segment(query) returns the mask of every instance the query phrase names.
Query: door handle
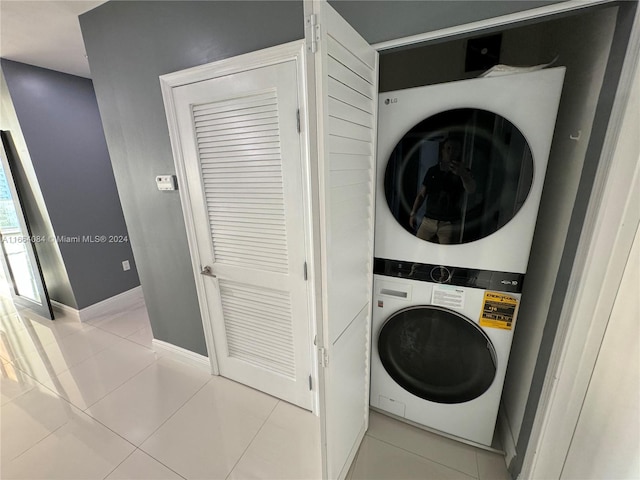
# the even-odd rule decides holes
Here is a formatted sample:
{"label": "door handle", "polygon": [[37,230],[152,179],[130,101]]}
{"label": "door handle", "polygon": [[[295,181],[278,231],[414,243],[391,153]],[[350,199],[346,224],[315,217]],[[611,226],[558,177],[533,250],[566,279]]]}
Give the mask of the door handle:
{"label": "door handle", "polygon": [[210,266],[204,266],[201,271],[200,273],[203,275],[209,276],[215,278],[217,277],[215,276],[217,275],[213,274],[212,269]]}

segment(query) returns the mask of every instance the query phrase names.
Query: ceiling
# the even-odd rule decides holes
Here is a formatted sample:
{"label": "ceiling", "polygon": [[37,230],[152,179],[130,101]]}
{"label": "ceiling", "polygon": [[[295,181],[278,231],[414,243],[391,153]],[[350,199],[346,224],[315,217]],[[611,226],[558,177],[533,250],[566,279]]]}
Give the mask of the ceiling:
{"label": "ceiling", "polygon": [[90,78],[90,72],[78,19],[79,15],[105,2],[105,0],[44,1],[22,0],[0,0],[0,57],[84,77]]}

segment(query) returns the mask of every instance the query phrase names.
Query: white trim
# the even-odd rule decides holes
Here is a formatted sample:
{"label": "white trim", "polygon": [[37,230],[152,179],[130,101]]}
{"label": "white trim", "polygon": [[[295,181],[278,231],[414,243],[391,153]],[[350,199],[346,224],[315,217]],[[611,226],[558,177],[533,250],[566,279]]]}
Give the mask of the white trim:
{"label": "white trim", "polygon": [[[215,344],[213,340],[212,321],[209,315],[209,310],[206,298],[206,291],[200,273],[200,269],[203,264],[200,259],[198,253],[195,222],[190,207],[190,197],[189,188],[186,180],[187,176],[183,157],[177,118],[177,114],[172,92],[174,87],[189,83],[182,72],[160,76],[161,89],[164,103],[178,184],[178,188],[185,225],[197,295],[207,350],[211,367],[211,372],[216,375],[220,374],[216,356]],[[200,71],[206,67],[202,65],[186,71]]]}
{"label": "white trim", "polygon": [[159,356],[173,359],[205,371],[211,374],[211,364],[208,357],[202,355],[174,345],[157,339],[152,339],[152,348]]}
{"label": "white trim", "polygon": [[548,16],[587,8],[603,4],[609,3],[613,0],[569,0],[564,2],[505,15],[437,30],[425,33],[377,43],[372,45],[376,50],[381,51],[428,41],[438,39],[443,39],[463,34],[476,32],[491,28],[497,28],[505,26],[510,26],[516,23],[531,20],[541,19]]}
{"label": "white trim", "polygon": [[76,317],[80,322],[80,316],[78,310],[61,303],[51,299],[51,304],[54,310],[62,314],[66,315],[70,315]]}
{"label": "white trim", "polygon": [[215,78],[227,76],[232,74],[281,63],[291,60],[299,61],[304,52],[304,40],[299,40],[236,56],[218,61],[163,75],[159,77],[164,91],[166,86],[170,94],[171,88],[177,87]]}
{"label": "white trim", "polygon": [[[638,83],[640,76],[640,12],[637,11],[604,144],[600,158],[600,162],[564,304],[530,440],[523,462],[520,478],[560,478],[599,351],[631,248],[634,236],[640,222],[640,159],[637,133]],[[634,104],[630,102],[632,88],[636,88]]]}
{"label": "white trim", "polygon": [[498,414],[498,422],[496,432],[498,436],[505,455],[505,464],[508,466],[517,453],[515,441],[510,426],[506,412],[502,404],[501,405]]}
{"label": "white trim", "polygon": [[142,288],[143,287],[139,286],[97,303],[78,311],[81,322],[88,322],[103,316],[120,314],[132,309],[138,308],[144,306],[144,300]]}
{"label": "white trim", "polygon": [[62,313],[75,316],[82,322],[89,322],[98,318],[110,315],[116,315],[137,308],[144,306],[144,299],[141,285],[129,290],[84,308],[79,310],[56,301],[51,301],[52,307]]}

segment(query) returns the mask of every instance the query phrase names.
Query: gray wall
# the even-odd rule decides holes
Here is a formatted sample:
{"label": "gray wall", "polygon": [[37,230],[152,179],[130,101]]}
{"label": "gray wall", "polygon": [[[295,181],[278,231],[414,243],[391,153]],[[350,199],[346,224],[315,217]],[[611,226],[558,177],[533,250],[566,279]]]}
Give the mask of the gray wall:
{"label": "gray wall", "polygon": [[478,21],[561,2],[562,0],[547,1],[463,0],[448,1],[418,0],[401,1],[387,0],[330,0],[329,3],[370,43],[377,43]]}
{"label": "gray wall", "polygon": [[155,188],[155,175],[175,172],[167,125],[158,77],[163,74],[304,38],[302,2],[270,1],[245,2],[231,1],[194,2],[146,1],[107,2],[82,16],[80,21],[117,184],[134,251],[155,338],[201,354],[207,355],[179,196],[177,192],[160,192]]}
{"label": "gray wall", "polygon": [[[39,184],[56,237],[82,237],[78,243],[57,241],[76,301],[76,308],[81,309],[140,285],[128,240],[120,241],[128,237],[91,80],[2,59],[2,68]],[[106,243],[82,241],[83,237],[107,236]],[[132,267],[130,271],[123,271],[122,264],[123,260],[129,260]]]}
{"label": "gray wall", "polygon": [[[21,193],[26,216],[29,222],[32,234],[36,236],[48,238],[54,235],[53,229],[33,166],[30,154],[20,126],[8,89],[4,75],[0,68],[0,129],[10,132],[14,150],[14,158],[19,159],[14,176],[15,181]],[[34,244],[38,255],[43,275],[50,298],[77,309],[77,305],[58,245],[54,242],[43,242]]]}

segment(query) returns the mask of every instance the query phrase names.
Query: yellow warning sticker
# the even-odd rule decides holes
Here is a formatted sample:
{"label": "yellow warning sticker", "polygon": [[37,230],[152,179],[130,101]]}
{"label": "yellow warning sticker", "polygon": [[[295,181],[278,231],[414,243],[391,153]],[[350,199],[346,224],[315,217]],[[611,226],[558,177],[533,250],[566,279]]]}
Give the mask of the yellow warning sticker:
{"label": "yellow warning sticker", "polygon": [[510,295],[498,292],[486,291],[484,295],[483,306],[479,324],[484,327],[498,328],[501,329],[512,330],[514,324],[518,301],[516,298]]}

